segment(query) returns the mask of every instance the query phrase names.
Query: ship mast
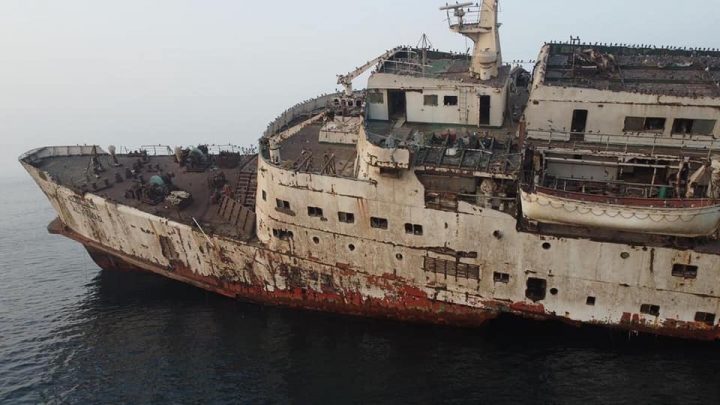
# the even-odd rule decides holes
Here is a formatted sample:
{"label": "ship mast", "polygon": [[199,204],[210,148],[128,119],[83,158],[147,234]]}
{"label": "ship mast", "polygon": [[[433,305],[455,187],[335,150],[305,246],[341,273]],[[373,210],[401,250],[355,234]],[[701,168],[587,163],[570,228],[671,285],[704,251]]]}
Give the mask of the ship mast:
{"label": "ship mast", "polygon": [[499,67],[502,63],[501,50],[499,35],[499,25],[497,21],[498,0],[483,0],[480,5],[471,2],[463,3],[447,4],[439,9],[447,12],[448,20],[450,29],[471,39],[474,43],[474,48],[470,70],[473,75],[481,80],[489,80],[498,76]]}

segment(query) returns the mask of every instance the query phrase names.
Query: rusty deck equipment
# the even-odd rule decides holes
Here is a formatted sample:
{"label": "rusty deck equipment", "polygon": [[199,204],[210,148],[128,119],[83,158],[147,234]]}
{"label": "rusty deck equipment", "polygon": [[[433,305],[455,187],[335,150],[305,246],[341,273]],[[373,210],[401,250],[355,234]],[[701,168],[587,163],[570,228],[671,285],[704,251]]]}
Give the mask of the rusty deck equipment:
{"label": "rusty deck equipment", "polygon": [[[267,304],[437,324],[477,326],[503,313],[694,339],[715,340],[720,337],[717,315],[720,310],[720,157],[715,152],[720,146],[720,54],[717,50],[552,42],[543,46],[532,73],[502,63],[496,0],[445,6],[452,30],[471,39],[476,44],[468,56],[434,50],[424,35],[417,47],[396,47],[337,79],[343,91],[306,100],[287,109],[269,125],[256,148],[147,146],[131,150],[90,146],[38,147],[19,159],[59,213],[48,229],[82,243],[103,269],[149,271],[233,298]],[[374,68],[365,90],[352,89],[353,79]]]}

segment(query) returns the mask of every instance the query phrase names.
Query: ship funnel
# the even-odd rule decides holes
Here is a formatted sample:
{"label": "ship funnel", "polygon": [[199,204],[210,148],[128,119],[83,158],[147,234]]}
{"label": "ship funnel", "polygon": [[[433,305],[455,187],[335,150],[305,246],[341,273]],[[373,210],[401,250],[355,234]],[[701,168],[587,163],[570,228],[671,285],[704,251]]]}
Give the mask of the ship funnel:
{"label": "ship funnel", "polygon": [[478,6],[473,3],[461,3],[449,4],[439,9],[447,12],[448,20],[450,29],[473,40],[474,46],[470,70],[474,77],[484,80],[489,80],[498,76],[499,67],[502,65],[501,49],[499,37],[499,25],[497,21],[498,0],[483,0]]}

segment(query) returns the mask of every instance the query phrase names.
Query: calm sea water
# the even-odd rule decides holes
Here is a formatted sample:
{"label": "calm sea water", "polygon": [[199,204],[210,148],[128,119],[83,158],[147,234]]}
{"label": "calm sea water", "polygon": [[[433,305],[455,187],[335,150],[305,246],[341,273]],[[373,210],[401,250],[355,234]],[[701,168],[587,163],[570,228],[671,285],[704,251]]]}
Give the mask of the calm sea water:
{"label": "calm sea water", "polygon": [[45,227],[55,213],[28,177],[13,179],[0,179],[0,374],[0,403],[430,403],[720,403],[720,345],[686,342],[608,332],[603,329],[578,329],[552,324],[501,319],[480,330],[429,327],[272,308],[238,302],[151,275],[104,272],[95,266],[81,246],[60,236],[47,235]]}

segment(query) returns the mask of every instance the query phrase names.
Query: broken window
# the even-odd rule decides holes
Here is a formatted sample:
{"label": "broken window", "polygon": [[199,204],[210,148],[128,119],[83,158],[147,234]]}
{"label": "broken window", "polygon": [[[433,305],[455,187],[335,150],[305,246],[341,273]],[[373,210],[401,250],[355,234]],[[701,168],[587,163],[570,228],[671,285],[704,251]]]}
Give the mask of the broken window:
{"label": "broken window", "polygon": [[289,240],[293,238],[293,232],[291,231],[279,229],[274,229],[272,230],[273,236],[274,236],[280,239],[285,240]]}
{"label": "broken window", "polygon": [[534,302],[540,301],[546,298],[546,280],[537,278],[528,278],[526,285],[527,288],[525,293],[526,297]]}
{"label": "broken window", "polygon": [[694,322],[701,322],[707,324],[711,326],[714,325],[716,315],[713,313],[700,312],[696,312],[694,320],[696,321]]}
{"label": "broken window", "polygon": [[586,300],[586,305],[593,306],[595,305],[596,299],[594,296],[588,296]]}
{"label": "broken window", "polygon": [[368,102],[372,104],[383,104],[384,102],[384,94],[381,92],[370,92],[372,93],[368,93],[367,98]]}
{"label": "broken window", "polygon": [[494,272],[493,275],[493,279],[495,283],[509,283],[510,276],[508,273]]}
{"label": "broken window", "polygon": [[645,121],[645,117],[626,117],[625,120],[624,131],[629,132],[639,132],[644,129]]}
{"label": "broken window", "polygon": [[381,229],[387,229],[388,227],[388,220],[383,218],[373,217],[371,217],[371,227]]}
{"label": "broken window", "polygon": [[323,212],[322,208],[321,208],[309,206],[307,208],[308,216],[313,217],[323,217]]}
{"label": "broken window", "polygon": [[458,105],[458,97],[456,96],[444,96],[444,105],[447,106],[454,106]]}
{"label": "broken window", "polygon": [[664,131],[666,122],[666,118],[656,117],[626,117],[625,120],[624,131],[630,132],[656,131],[660,132]]}
{"label": "broken window", "polygon": [[646,304],[642,304],[640,310],[641,313],[655,316],[659,316],[660,311],[660,307],[658,305]]}
{"label": "broken window", "polygon": [[338,219],[340,222],[347,223],[354,223],[354,215],[353,213],[343,212],[338,212]]}
{"label": "broken window", "polygon": [[424,95],[424,105],[427,106],[437,106],[438,104],[438,95]]}
{"label": "broken window", "polygon": [[663,131],[665,128],[666,119],[657,117],[649,117],[645,119],[644,131]]}
{"label": "broken window", "polygon": [[672,134],[687,134],[708,135],[712,135],[717,120],[685,119],[674,119],[673,126]]}
{"label": "broken window", "polygon": [[290,204],[288,201],[284,200],[276,199],[276,204],[277,208],[281,209],[290,210]]}
{"label": "broken window", "polygon": [[677,263],[673,264],[672,271],[672,276],[679,277],[686,279],[693,279],[697,278],[698,266]]}
{"label": "broken window", "polygon": [[405,232],[408,234],[418,235],[422,235],[423,234],[423,230],[422,225],[421,225],[406,223],[405,226]]}

